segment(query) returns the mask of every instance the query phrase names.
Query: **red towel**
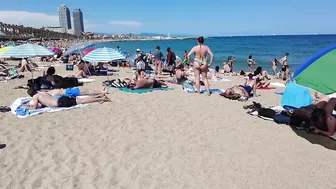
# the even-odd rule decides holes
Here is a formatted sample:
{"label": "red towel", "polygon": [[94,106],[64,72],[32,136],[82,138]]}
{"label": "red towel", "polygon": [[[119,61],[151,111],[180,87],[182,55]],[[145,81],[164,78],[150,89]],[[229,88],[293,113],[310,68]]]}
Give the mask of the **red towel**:
{"label": "red towel", "polygon": [[277,88],[274,87],[260,87],[256,89],[260,90],[272,90]]}

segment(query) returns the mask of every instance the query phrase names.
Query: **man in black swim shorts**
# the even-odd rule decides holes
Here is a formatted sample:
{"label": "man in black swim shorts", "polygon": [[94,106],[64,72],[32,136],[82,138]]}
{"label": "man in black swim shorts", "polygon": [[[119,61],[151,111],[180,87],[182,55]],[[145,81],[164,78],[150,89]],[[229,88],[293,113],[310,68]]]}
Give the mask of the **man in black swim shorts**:
{"label": "man in black swim shorts", "polygon": [[228,95],[238,95],[249,98],[250,97],[251,97],[253,93],[253,96],[257,96],[256,91],[256,80],[250,79],[244,79],[244,81],[240,84],[242,85],[236,85],[232,87],[225,90],[225,94]]}
{"label": "man in black swim shorts", "polygon": [[30,109],[32,110],[44,107],[70,107],[75,106],[78,104],[84,104],[98,102],[110,102],[110,99],[104,95],[85,97],[87,98],[75,98],[64,96],[51,96],[50,94],[46,93],[38,93],[33,96],[31,100],[32,102],[31,104],[26,106],[26,109]]}

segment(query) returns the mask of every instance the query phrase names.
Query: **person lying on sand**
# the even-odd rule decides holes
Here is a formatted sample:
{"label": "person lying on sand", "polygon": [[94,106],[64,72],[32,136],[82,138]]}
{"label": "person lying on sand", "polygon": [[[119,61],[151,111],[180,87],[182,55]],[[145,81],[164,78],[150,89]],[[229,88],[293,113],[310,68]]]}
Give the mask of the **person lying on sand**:
{"label": "person lying on sand", "polygon": [[139,78],[136,80],[126,80],[125,78],[125,81],[131,89],[135,89],[152,88],[162,88],[160,87],[166,88],[168,87],[164,82],[156,80],[157,79],[152,78],[146,79],[148,78]]}
{"label": "person lying on sand", "polygon": [[92,96],[84,98],[77,98],[79,97],[74,98],[66,96],[51,96],[50,94],[46,93],[37,93],[32,97],[31,101],[32,101],[31,105],[27,105],[25,109],[34,110],[39,108],[48,107],[70,107],[75,106],[79,104],[84,104],[98,102],[109,102],[111,101],[108,97],[104,95]]}
{"label": "person lying on sand", "polygon": [[241,97],[249,98],[253,92],[253,94],[256,98],[257,95],[256,90],[256,80],[252,80],[244,79],[241,85],[234,85],[233,87],[226,89],[226,91],[221,95],[224,96],[226,98],[233,99],[237,99]]}
{"label": "person lying on sand", "polygon": [[326,97],[325,99],[321,99],[317,104],[312,104],[308,106],[300,108],[294,110],[286,111],[288,115],[297,117],[309,124],[310,128],[309,128],[313,133],[318,134],[322,134],[327,136],[331,136],[334,135],[336,126],[336,119],[333,115],[333,110],[336,110],[336,98],[332,98],[328,100]]}
{"label": "person lying on sand", "polygon": [[104,88],[101,90],[85,88],[81,87],[82,88],[75,87],[77,88],[58,89],[55,89],[47,91],[43,91],[39,92],[33,89],[28,89],[27,93],[32,97],[36,94],[39,93],[46,93],[52,96],[63,96],[74,97],[86,95],[99,95],[99,94],[103,95],[108,94],[108,91],[106,87],[102,87]]}

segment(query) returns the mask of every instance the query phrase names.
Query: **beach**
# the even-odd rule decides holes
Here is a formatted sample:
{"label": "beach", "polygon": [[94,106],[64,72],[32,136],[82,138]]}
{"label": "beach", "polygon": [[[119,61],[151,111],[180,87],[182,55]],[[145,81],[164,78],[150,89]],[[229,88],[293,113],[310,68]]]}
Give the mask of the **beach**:
{"label": "beach", "polygon": [[[100,104],[99,103],[76,109],[43,114],[23,119],[18,118],[10,113],[0,113],[0,143],[6,143],[6,148],[0,150],[0,188],[112,188],[129,189],[170,188],[174,189],[201,188],[287,188],[299,189],[336,188],[334,176],[336,172],[336,142],[326,137],[311,134],[253,116],[247,114],[243,106],[254,101],[259,102],[266,106],[274,106],[279,105],[281,97],[273,92],[283,92],[284,88],[258,91],[261,96],[243,103],[226,99],[215,93],[210,96],[185,93],[179,85],[169,84],[174,90],[137,94],[126,93],[116,89],[109,89],[112,102]],[[27,79],[31,77],[31,73],[25,73],[25,78],[1,83],[1,105],[9,105],[17,98],[27,96],[26,90],[13,88],[27,83]],[[211,82],[211,88],[224,89],[240,82],[243,77],[235,76],[225,76],[231,82]],[[95,81],[84,85],[89,88],[101,88],[106,76],[94,76]],[[131,70],[125,68],[117,68],[119,77],[131,76]],[[58,75],[67,75],[64,66],[56,67]],[[35,72],[34,76],[40,76],[42,72]]]}

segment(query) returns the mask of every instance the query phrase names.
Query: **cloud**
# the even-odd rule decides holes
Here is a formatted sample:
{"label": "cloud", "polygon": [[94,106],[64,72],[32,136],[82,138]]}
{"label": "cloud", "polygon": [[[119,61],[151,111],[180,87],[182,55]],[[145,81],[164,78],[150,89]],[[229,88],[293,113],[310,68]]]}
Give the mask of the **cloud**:
{"label": "cloud", "polygon": [[38,13],[23,11],[0,11],[0,21],[4,23],[20,25],[33,27],[40,28],[44,26],[59,26],[59,20],[58,16],[54,15],[48,15],[44,13]]}
{"label": "cloud", "polygon": [[113,21],[109,21],[108,24],[113,25],[118,25],[132,27],[138,27],[143,25],[143,23],[142,22],[134,21],[127,21],[115,20]]}

